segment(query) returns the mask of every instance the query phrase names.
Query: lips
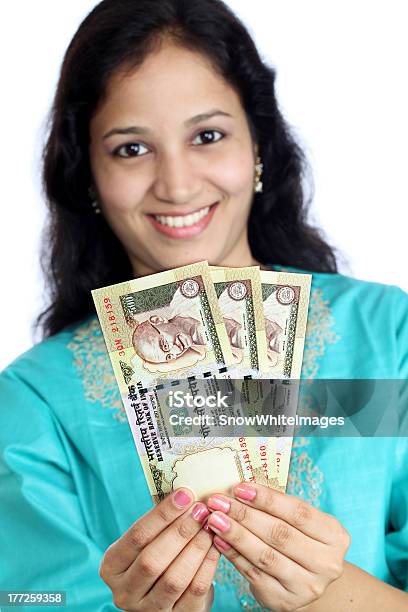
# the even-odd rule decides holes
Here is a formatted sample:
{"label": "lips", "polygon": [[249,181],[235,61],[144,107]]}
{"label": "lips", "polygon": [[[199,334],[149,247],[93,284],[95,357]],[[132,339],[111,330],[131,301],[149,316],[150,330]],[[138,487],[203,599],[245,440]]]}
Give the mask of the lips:
{"label": "lips", "polygon": [[218,206],[218,201],[210,206],[204,207],[192,213],[174,215],[148,214],[147,218],[156,230],[165,235],[175,239],[189,238],[198,235],[206,229],[210,222]]}

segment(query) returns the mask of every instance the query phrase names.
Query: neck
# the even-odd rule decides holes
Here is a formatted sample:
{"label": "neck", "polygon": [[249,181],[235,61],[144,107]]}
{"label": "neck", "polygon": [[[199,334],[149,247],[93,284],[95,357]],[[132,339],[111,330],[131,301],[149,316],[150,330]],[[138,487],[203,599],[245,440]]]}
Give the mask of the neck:
{"label": "neck", "polygon": [[227,255],[222,255],[217,261],[209,262],[211,264],[224,267],[239,268],[237,267],[259,266],[261,265],[254,257],[251,252],[248,240],[247,233],[245,232]]}
{"label": "neck", "polygon": [[[267,270],[268,268],[256,260],[252,254],[248,243],[247,236],[243,236],[243,239],[240,240],[234,245],[233,249],[226,254],[221,254],[217,259],[209,260],[209,264],[217,266],[235,268],[254,266],[260,266],[260,269]],[[140,261],[132,261],[133,272],[135,278],[152,274],[159,271],[147,265]],[[192,263],[192,261],[188,261],[185,265]]]}

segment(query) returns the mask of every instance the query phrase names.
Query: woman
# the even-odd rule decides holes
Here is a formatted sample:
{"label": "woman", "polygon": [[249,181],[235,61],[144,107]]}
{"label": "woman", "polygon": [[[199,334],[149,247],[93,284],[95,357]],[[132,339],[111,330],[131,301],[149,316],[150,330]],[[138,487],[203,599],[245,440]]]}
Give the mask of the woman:
{"label": "woman", "polygon": [[256,485],[237,484],[230,497],[213,495],[206,504],[194,503],[193,492],[181,488],[151,510],[151,500],[122,409],[91,300],[90,289],[206,259],[212,264],[239,267],[258,263],[264,267],[312,272],[312,294],[302,378],[407,378],[408,299],[400,289],[356,280],[337,274],[335,253],[307,223],[302,183],[303,159],[279,112],[274,95],[274,72],[263,64],[247,31],[219,0],[103,0],[83,22],[68,49],[60,75],[44,159],[44,180],[51,218],[45,259],[53,300],[42,318],[46,339],[10,365],[1,375],[1,505],[2,543],[10,545],[1,571],[3,588],[67,591],[67,609],[81,611],[144,610],[340,610],[406,609],[408,598],[407,446],[403,438],[359,438],[295,439],[287,495]]}

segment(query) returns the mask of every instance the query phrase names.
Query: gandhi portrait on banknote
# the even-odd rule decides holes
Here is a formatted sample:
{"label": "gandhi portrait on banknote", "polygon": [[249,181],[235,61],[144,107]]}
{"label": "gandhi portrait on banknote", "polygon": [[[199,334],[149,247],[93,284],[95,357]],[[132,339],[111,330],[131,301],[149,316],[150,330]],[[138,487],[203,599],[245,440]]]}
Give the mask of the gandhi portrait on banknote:
{"label": "gandhi portrait on banknote", "polygon": [[281,338],[283,331],[281,325],[275,321],[265,317],[265,328],[267,340],[267,354],[269,362],[273,365],[277,364],[279,358],[279,354],[282,352],[281,345]]}
{"label": "gandhi portrait on banknote", "polygon": [[134,329],[132,337],[132,344],[137,356],[143,360],[144,367],[150,370],[162,370],[163,365],[173,369],[176,364],[181,367],[190,366],[199,361],[206,355],[206,341],[200,316],[197,307],[197,302],[186,296],[181,289],[177,288],[170,298],[168,303],[158,308],[150,309],[144,312],[139,312],[132,322]]}
{"label": "gandhi portrait on banknote", "polygon": [[191,316],[175,316],[169,319],[158,315],[151,315],[148,319],[137,325],[134,331],[132,341],[135,352],[143,359],[152,363],[161,363],[178,359],[190,349],[200,353],[199,347],[204,347],[205,343],[200,326],[200,322]]}
{"label": "gandhi portrait on banknote", "polygon": [[288,315],[287,307],[278,302],[276,298],[276,291],[273,291],[264,302],[264,306],[265,328],[267,344],[267,353],[268,361],[270,366],[275,366],[279,363],[279,358],[282,353],[282,342],[284,334],[285,325],[285,321]]}
{"label": "gandhi portrait on banknote", "polygon": [[241,363],[243,356],[242,326],[238,321],[231,317],[223,317],[223,319],[226,329],[233,357],[234,357],[234,363]]}
{"label": "gandhi portrait on banknote", "polygon": [[[239,282],[226,283],[226,287],[219,296],[219,302],[231,349],[234,364],[242,363],[243,357],[243,351],[244,345],[242,320],[243,322],[243,310],[244,300],[247,295],[247,292],[244,283]],[[238,286],[243,288],[245,292],[238,293],[238,291],[232,293],[231,289]]]}

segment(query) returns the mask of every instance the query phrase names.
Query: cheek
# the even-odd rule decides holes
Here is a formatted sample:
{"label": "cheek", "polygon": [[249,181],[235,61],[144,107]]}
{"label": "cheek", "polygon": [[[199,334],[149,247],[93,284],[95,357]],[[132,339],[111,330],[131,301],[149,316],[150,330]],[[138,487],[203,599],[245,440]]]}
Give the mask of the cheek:
{"label": "cheek", "polygon": [[254,165],[253,158],[247,154],[238,154],[235,152],[234,154],[224,158],[219,165],[215,166],[216,179],[221,188],[230,196],[243,197],[248,197],[252,190],[254,173]]}
{"label": "cheek", "polygon": [[98,182],[98,187],[103,205],[106,211],[113,211],[125,214],[131,212],[137,207],[143,196],[128,187],[130,186],[125,183],[117,183],[106,181]]}
{"label": "cheek", "polygon": [[117,167],[111,163],[106,163],[96,164],[93,168],[93,175],[104,207],[106,211],[114,211],[120,213],[125,213],[133,211],[138,207],[144,198],[145,190],[145,182],[140,174],[137,174],[134,169]]}

